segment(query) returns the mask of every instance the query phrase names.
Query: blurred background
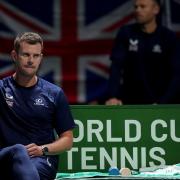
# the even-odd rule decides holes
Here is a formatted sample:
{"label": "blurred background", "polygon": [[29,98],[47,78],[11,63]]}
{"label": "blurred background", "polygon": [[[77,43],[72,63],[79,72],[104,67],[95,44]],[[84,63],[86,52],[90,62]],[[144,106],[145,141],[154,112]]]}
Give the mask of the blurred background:
{"label": "blurred background", "polygon": [[[62,87],[68,98],[70,104],[87,104],[106,95],[107,86],[107,82],[109,74],[109,68],[110,64],[109,57],[114,39],[118,29],[125,24],[133,22],[133,8],[132,4],[133,0],[45,0],[0,0],[0,79],[13,73],[14,67],[10,55],[12,49],[13,41],[17,33],[28,31],[38,32],[44,39],[45,48],[44,51],[44,60],[39,75],[48,80]],[[180,0],[164,0],[163,3],[162,23],[175,31],[180,38]]]}

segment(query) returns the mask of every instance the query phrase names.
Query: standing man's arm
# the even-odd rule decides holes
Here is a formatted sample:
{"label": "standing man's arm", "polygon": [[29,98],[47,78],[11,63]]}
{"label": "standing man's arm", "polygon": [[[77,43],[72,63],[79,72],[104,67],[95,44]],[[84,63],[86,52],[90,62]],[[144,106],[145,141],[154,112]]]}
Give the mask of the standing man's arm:
{"label": "standing man's arm", "polygon": [[126,39],[126,33],[124,30],[124,28],[122,28],[118,33],[115,39],[114,45],[112,51],[110,59],[111,59],[111,63],[109,80],[108,91],[108,100],[104,103],[107,105],[122,105],[123,103],[121,97],[122,99],[122,91],[123,85],[121,81],[123,81],[123,72],[124,62],[126,58],[127,54]]}
{"label": "standing man's arm", "polygon": [[179,105],[180,101],[176,96],[178,96],[180,98],[180,63],[180,43],[174,33],[174,37],[172,34],[171,39],[171,40],[169,43],[168,41],[169,47],[168,49],[171,49],[170,56],[170,61],[172,65],[171,66],[172,69],[170,69],[172,73],[171,78],[171,80],[167,89],[165,93],[159,100],[157,103],[162,104],[174,104],[178,103]]}

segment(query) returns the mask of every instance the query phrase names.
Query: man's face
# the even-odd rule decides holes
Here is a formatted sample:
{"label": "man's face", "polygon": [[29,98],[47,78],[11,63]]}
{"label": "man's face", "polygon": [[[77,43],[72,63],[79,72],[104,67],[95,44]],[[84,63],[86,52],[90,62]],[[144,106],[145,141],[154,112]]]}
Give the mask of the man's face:
{"label": "man's face", "polygon": [[19,52],[17,52],[14,50],[13,49],[12,56],[13,60],[15,61],[16,67],[16,73],[18,73],[20,75],[28,77],[32,77],[35,76],[38,70],[41,63],[42,57],[42,48],[40,43],[34,44],[29,44],[26,42],[21,42]]}
{"label": "man's face", "polygon": [[135,5],[134,3],[135,9],[135,14],[137,22],[141,24],[146,24],[151,22],[155,20],[157,15],[159,12],[159,6],[153,1],[155,0],[135,0]]}

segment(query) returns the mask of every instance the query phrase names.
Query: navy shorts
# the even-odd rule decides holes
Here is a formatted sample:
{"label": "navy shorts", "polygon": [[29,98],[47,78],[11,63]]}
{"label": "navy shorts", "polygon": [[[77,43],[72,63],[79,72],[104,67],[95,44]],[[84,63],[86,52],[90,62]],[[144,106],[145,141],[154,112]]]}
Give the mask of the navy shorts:
{"label": "navy shorts", "polygon": [[31,161],[32,163],[36,168],[39,174],[40,178],[40,180],[50,180],[55,179],[57,170],[57,167],[58,163],[57,158],[56,158],[49,156],[42,156],[40,157],[35,157],[31,158]]}

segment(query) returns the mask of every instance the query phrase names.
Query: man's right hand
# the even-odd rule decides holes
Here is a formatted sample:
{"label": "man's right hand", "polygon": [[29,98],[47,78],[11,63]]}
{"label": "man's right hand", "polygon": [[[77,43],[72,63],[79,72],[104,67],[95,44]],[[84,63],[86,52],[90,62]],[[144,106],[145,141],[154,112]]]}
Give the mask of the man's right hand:
{"label": "man's right hand", "polygon": [[105,102],[105,105],[123,105],[123,102],[120,100],[116,98],[112,98],[108,100]]}

